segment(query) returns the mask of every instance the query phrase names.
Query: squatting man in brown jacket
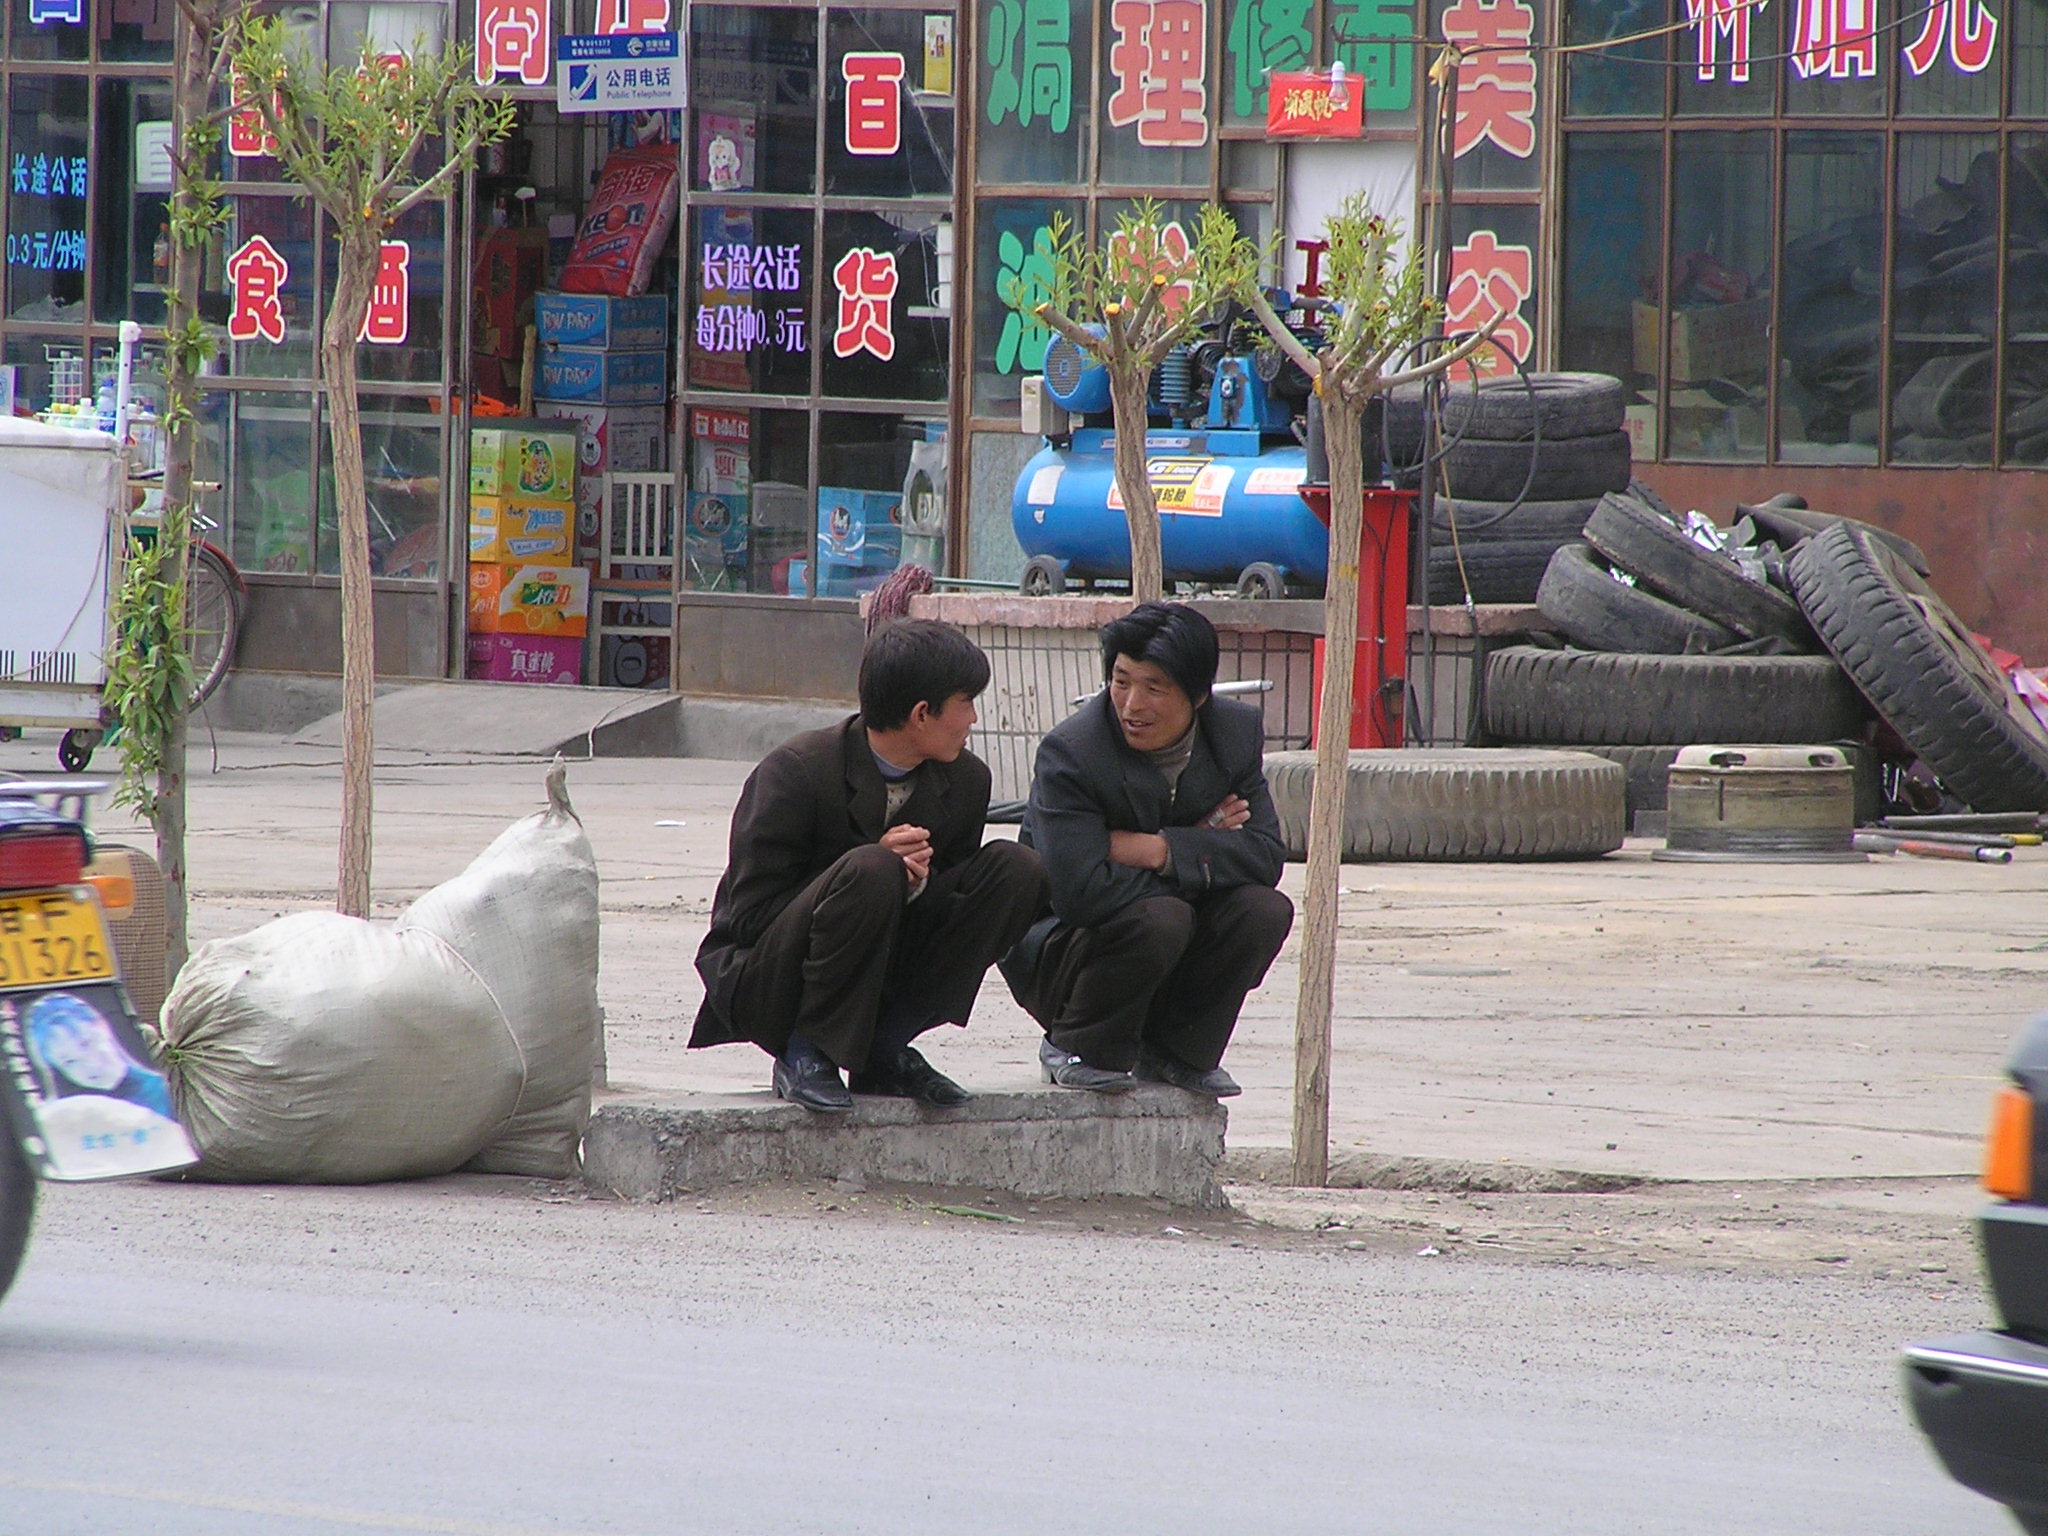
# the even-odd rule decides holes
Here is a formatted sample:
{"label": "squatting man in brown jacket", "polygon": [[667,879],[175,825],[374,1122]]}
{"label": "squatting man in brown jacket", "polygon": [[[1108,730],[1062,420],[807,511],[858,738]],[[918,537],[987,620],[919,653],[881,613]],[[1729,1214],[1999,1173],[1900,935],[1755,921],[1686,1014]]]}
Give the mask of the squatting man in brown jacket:
{"label": "squatting man in brown jacket", "polygon": [[695,960],[706,991],[690,1046],[752,1041],[774,1055],[774,1093],[815,1112],[848,1111],[852,1093],[906,1097],[944,1108],[967,1103],[970,1094],[927,1062],[911,1042],[941,1022],[965,1025],[986,970],[1016,942],[1050,900],[1046,875],[1035,852],[1006,839],[982,843],[992,777],[965,745],[991,672],[986,656],[958,630],[939,623],[906,620],[888,624],[869,639],[859,671],[859,713],[832,727],[798,736],[764,757],[744,786],[731,824],[729,863],[715,895],[709,930]]}

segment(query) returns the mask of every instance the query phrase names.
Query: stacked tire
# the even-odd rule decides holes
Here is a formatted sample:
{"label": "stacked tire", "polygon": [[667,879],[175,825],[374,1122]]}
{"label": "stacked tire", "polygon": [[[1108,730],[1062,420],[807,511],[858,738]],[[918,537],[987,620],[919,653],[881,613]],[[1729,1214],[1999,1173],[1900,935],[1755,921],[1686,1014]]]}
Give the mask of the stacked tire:
{"label": "stacked tire", "polygon": [[1568,642],[1568,648],[1509,647],[1489,659],[1482,716],[1490,740],[1590,750],[1621,764],[1628,774],[1628,814],[1664,809],[1666,772],[1680,750],[1687,745],[1856,742],[1865,736],[1870,710],[1852,679],[1821,645],[1793,596],[1749,573],[1731,555],[1695,542],[1653,495],[1641,487],[1601,497],[1584,527],[1584,540],[1563,546],[1553,556],[1537,589],[1537,605]]}
{"label": "stacked tire", "polygon": [[[1536,373],[1450,386],[1442,392],[1440,485],[1446,488],[1435,504],[1430,535],[1429,591],[1432,602],[1531,603],[1554,551],[1578,538],[1601,495],[1630,486],[1630,448],[1623,426],[1627,395],[1619,379],[1592,373]],[[1387,454],[1406,484],[1419,479],[1426,451],[1421,392],[1406,388],[1390,397],[1387,413]]]}

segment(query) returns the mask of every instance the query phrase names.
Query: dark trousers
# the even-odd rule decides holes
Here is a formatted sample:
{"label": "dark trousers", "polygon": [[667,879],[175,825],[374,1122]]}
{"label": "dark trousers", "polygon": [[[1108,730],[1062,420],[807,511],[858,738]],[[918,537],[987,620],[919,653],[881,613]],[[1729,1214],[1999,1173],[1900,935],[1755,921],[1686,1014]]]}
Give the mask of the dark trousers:
{"label": "dark trousers", "polygon": [[1290,930],[1294,910],[1287,896],[1269,887],[1246,884],[1191,901],[1163,896],[1137,901],[1093,928],[1056,924],[1046,939],[1034,973],[1013,991],[1055,1044],[1104,1070],[1129,1070],[1146,1043],[1203,1072],[1219,1065],[1248,992],[1262,980]]}
{"label": "dark trousers", "polygon": [[900,1045],[940,1022],[965,1024],[986,970],[1017,941],[1049,898],[1046,877],[1035,852],[1011,842],[997,840],[958,866],[934,875],[914,902],[900,856],[876,844],[853,849],[820,874],[782,910],[744,960],[736,987],[734,1017],[746,1036],[779,1056],[795,1031],[837,1065],[855,1071],[865,1066],[877,1038]]}

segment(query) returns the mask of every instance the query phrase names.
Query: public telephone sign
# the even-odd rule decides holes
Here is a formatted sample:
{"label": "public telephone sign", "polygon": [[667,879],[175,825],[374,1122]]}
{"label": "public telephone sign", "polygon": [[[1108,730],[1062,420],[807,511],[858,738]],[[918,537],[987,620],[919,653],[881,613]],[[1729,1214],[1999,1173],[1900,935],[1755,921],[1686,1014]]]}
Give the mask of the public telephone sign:
{"label": "public telephone sign", "polygon": [[687,106],[687,82],[678,33],[645,33],[569,35],[560,38],[556,76],[558,109],[564,114],[679,109]]}

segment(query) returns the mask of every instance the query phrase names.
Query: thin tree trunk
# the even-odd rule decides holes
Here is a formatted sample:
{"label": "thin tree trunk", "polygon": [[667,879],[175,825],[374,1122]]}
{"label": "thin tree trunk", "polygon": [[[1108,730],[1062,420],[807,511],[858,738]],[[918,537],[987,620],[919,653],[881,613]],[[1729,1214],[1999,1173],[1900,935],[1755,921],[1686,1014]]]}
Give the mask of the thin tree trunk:
{"label": "thin tree trunk", "polygon": [[[157,538],[172,558],[174,584],[182,591],[189,569],[197,444],[198,362],[178,341],[186,326],[196,317],[206,249],[178,237],[177,226],[199,212],[192,176],[177,174],[172,204],[179,217],[170,234],[167,307],[166,412],[168,418],[162,515]],[[187,825],[186,788],[187,714],[180,710],[171,723],[154,792],[152,823],[156,836],[156,855],[165,884],[166,979],[174,982],[189,952],[189,932],[185,848]],[[184,166],[191,126],[210,111],[213,60],[218,41],[215,27],[197,25],[193,13],[180,13],[177,30],[180,46],[172,107],[174,165]]]}
{"label": "thin tree trunk", "polygon": [[1147,469],[1146,435],[1149,422],[1147,397],[1150,378],[1142,374],[1131,378],[1121,370],[1112,370],[1111,385],[1114,431],[1113,476],[1123,501],[1131,548],[1132,597],[1139,603],[1158,601],[1164,594],[1160,520]]}
{"label": "thin tree trunk", "polygon": [[340,247],[335,293],[323,336],[322,355],[338,517],[338,557],[342,581],[343,771],[337,909],[345,914],[367,918],[370,908],[373,794],[374,627],[369,552],[367,499],[357,391],[356,348],[380,253],[374,236],[345,237]]}
{"label": "thin tree trunk", "polygon": [[1338,897],[1356,653],[1363,491],[1360,411],[1331,389],[1323,397],[1331,495],[1331,522],[1325,600],[1323,668],[1316,731],[1316,761],[1308,829],[1295,1040],[1295,1079],[1292,1137],[1292,1182],[1298,1186],[1320,1187],[1327,1184],[1329,1161],[1330,1073]]}

